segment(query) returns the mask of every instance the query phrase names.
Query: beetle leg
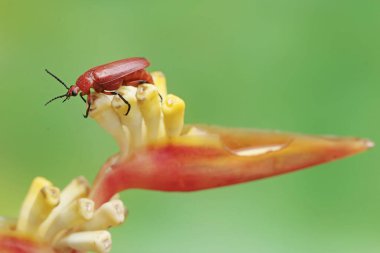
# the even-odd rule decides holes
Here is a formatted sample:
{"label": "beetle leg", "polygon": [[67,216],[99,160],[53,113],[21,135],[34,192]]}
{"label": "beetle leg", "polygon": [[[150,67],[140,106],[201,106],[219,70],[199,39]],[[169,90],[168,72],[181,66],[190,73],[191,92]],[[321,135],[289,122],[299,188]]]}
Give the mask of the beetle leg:
{"label": "beetle leg", "polygon": [[158,96],[159,94],[161,105],[163,101],[163,99],[162,95],[158,92]]}
{"label": "beetle leg", "polygon": [[[127,85],[136,86],[137,84],[137,86],[141,84],[148,83],[148,81],[144,80],[137,80],[129,82],[128,81]],[[160,96],[161,103],[163,102],[163,98],[161,94],[158,92],[159,98]]]}
{"label": "beetle leg", "polygon": [[83,116],[85,118],[87,118],[89,114],[91,104],[88,104],[86,111],[85,115],[84,113]]}
{"label": "beetle leg", "polygon": [[[83,116],[85,118],[87,118],[88,117],[91,106],[92,98],[91,100],[91,95],[89,94],[87,98],[87,102],[85,103],[87,103],[87,107],[86,112]],[[82,96],[81,94],[81,96],[84,101],[84,98]]]}
{"label": "beetle leg", "polygon": [[119,93],[115,91],[103,91],[104,94],[109,95],[118,95],[119,97],[124,103],[128,105],[128,109],[126,113],[125,114],[126,117],[129,113],[131,108],[131,107],[130,103]]}
{"label": "beetle leg", "polygon": [[86,103],[87,103],[85,98],[84,98],[82,94],[80,94],[81,99]]}
{"label": "beetle leg", "polygon": [[119,93],[115,92],[117,96],[118,95],[119,96],[121,100],[124,100],[122,101],[128,105],[128,109],[125,115],[126,117],[128,115],[131,108],[131,106],[129,102]]}

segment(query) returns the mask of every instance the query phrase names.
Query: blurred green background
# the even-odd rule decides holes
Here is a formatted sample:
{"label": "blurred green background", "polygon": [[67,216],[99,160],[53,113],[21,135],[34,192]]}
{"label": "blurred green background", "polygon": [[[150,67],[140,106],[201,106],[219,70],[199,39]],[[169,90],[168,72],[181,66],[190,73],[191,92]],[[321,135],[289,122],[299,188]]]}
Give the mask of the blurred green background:
{"label": "blurred green background", "polygon": [[[64,92],[63,88],[43,71],[48,68],[69,83],[73,83],[80,74],[91,67],[111,61],[134,56],[145,56],[152,62],[150,70],[163,70],[167,76],[170,90],[187,101],[187,122],[272,129],[313,134],[329,134],[367,137],[379,143],[380,73],[380,2],[371,0],[355,1],[308,0],[160,1],[16,1],[0,0],[0,112],[2,116],[0,127],[0,214],[15,217],[33,176],[46,176],[61,188],[79,174],[92,180],[106,158],[117,151],[115,143],[94,121],[81,118],[86,106],[78,98],[64,104],[57,102],[47,107],[42,106],[49,99]],[[380,192],[379,149],[312,169],[242,185],[188,194],[155,192],[136,190],[123,193],[122,197],[130,211],[129,219],[121,228],[113,229],[113,252],[147,253],[172,252],[192,253],[229,252],[291,253],[338,252],[380,252]]]}

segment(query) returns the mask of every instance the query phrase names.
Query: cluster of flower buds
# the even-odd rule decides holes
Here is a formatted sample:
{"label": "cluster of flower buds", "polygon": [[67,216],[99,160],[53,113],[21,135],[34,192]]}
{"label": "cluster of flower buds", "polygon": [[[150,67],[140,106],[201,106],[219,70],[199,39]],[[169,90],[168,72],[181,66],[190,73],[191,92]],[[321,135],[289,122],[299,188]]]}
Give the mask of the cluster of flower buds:
{"label": "cluster of flower buds", "polygon": [[22,205],[18,219],[15,225],[7,227],[14,233],[33,238],[34,241],[47,244],[57,252],[85,252],[89,251],[102,253],[111,251],[111,236],[107,229],[118,225],[124,222],[126,211],[124,205],[121,200],[115,198],[96,208],[94,203],[88,196],[90,188],[86,178],[80,177],[73,180],[61,191],[49,181],[41,177],[37,177],[33,181]]}
{"label": "cluster of flower buds", "polygon": [[137,87],[131,86],[121,86],[117,92],[130,104],[126,104],[119,96],[112,96],[101,93],[92,93],[94,101],[90,111],[90,116],[94,119],[108,132],[114,137],[120,148],[120,153],[118,157],[121,160],[126,158],[137,149],[162,139],[175,137],[179,136],[182,131],[184,123],[185,104],[183,100],[177,96],[167,93],[165,77],[162,72],[153,72],[152,75],[155,85],[151,84],[142,84]]}

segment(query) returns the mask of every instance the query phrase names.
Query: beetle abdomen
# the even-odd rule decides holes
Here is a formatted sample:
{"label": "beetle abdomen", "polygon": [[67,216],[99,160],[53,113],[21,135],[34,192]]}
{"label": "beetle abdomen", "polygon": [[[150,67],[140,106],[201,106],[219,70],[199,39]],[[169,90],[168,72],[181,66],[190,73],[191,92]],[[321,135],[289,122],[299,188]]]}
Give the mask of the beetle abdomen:
{"label": "beetle abdomen", "polygon": [[133,73],[137,71],[142,70],[149,66],[151,64],[144,58],[129,58],[125,59],[98,66],[91,69],[94,79],[95,83],[102,84],[109,83],[118,79],[122,81],[124,77]]}
{"label": "beetle abdomen", "polygon": [[126,85],[136,86],[140,83],[131,84],[131,82],[136,81],[144,81],[148,83],[153,84],[153,79],[149,72],[144,69],[142,69],[126,76],[123,79],[123,85],[127,86]]}

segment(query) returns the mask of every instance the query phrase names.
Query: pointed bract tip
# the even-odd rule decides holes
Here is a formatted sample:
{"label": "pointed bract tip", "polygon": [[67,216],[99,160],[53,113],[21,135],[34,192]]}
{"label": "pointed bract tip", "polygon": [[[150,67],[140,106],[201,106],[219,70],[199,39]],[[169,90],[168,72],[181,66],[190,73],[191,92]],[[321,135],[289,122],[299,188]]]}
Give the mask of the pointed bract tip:
{"label": "pointed bract tip", "polygon": [[375,147],[375,143],[372,141],[368,139],[365,139],[364,141],[366,146],[367,146],[368,149]]}

